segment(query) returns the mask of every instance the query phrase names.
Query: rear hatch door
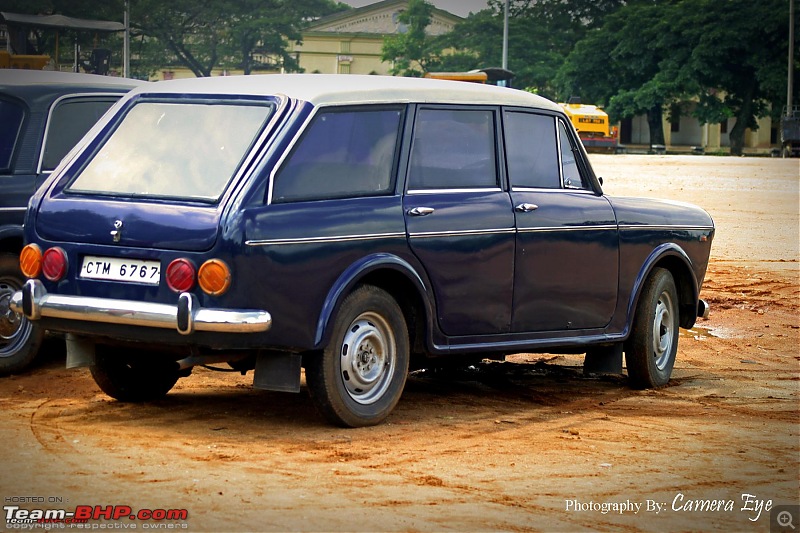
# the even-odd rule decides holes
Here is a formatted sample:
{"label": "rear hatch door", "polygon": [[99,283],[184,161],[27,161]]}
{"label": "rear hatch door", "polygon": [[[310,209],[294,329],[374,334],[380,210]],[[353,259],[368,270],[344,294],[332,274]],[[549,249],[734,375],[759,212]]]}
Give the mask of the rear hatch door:
{"label": "rear hatch door", "polygon": [[45,240],[107,245],[116,245],[204,252],[216,242],[224,196],[230,184],[237,181],[252,165],[259,145],[263,144],[267,122],[276,109],[273,101],[259,100],[189,97],[178,98],[153,96],[138,98],[120,110],[119,114],[60,174],[39,208],[35,224],[37,234]]}

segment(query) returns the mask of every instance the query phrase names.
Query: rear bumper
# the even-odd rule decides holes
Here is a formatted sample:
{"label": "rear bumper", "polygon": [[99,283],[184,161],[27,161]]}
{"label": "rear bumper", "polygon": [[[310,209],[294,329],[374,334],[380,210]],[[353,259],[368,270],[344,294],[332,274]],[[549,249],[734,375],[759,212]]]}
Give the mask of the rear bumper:
{"label": "rear bumper", "polygon": [[28,280],[22,290],[12,296],[11,307],[14,311],[23,313],[29,320],[37,320],[43,317],[167,329],[176,329],[180,334],[188,335],[196,331],[228,333],[253,333],[269,331],[271,325],[271,314],[263,310],[246,310],[201,308],[193,294],[183,292],[179,295],[177,305],[162,304],[137,301],[48,294],[42,283],[37,280]]}

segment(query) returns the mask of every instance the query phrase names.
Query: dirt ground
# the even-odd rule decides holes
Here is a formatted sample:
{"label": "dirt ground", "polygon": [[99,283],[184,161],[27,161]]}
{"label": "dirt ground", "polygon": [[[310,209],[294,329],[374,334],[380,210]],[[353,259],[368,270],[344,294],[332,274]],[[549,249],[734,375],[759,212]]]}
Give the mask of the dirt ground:
{"label": "dirt ground", "polygon": [[[347,430],[327,426],[316,413],[305,391],[295,395],[252,390],[250,377],[198,369],[161,401],[143,405],[121,404],[102,395],[85,369],[63,370],[63,346],[51,340],[35,368],[24,375],[0,378],[0,494],[8,518],[10,508],[75,511],[78,506],[127,506],[133,509],[187,510],[187,520],[157,522],[140,520],[92,521],[87,526],[121,529],[155,526],[200,531],[770,531],[770,506],[800,503],[800,279],[799,251],[800,165],[797,160],[695,156],[592,155],[592,161],[609,194],[663,197],[700,204],[714,216],[718,231],[702,296],[713,306],[710,318],[681,334],[677,364],[669,387],[656,391],[629,390],[624,377],[583,377],[581,357],[521,354],[506,361],[445,373],[417,372],[410,377],[401,402],[387,422],[374,428]],[[0,530],[23,530],[0,518]]]}

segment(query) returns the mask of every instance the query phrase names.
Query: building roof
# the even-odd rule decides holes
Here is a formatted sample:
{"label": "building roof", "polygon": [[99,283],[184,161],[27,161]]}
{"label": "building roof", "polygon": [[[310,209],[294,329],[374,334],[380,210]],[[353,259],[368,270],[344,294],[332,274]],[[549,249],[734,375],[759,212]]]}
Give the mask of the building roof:
{"label": "building roof", "polygon": [[0,12],[0,20],[4,20],[7,24],[28,27],[43,27],[108,32],[124,31],[125,27],[122,23],[112,21],[94,20],[75,18],[62,15],[37,15],[21,14],[6,12]]}
{"label": "building roof", "polygon": [[[352,19],[356,19],[374,11],[380,11],[394,6],[401,7],[407,7],[408,0],[383,0],[372,4],[335,13],[321,18],[315,21],[303,30],[305,31],[314,32],[318,31],[322,28]],[[432,15],[441,17],[449,20],[454,24],[463,20],[463,18],[444,10],[434,7]]]}
{"label": "building roof", "polygon": [[131,93],[230,95],[255,96],[283,95],[317,105],[339,105],[373,103],[439,103],[505,105],[527,106],[560,111],[560,107],[545,98],[520,90],[465,82],[384,76],[321,74],[266,74],[259,75],[185,79],[155,82],[138,88]]}

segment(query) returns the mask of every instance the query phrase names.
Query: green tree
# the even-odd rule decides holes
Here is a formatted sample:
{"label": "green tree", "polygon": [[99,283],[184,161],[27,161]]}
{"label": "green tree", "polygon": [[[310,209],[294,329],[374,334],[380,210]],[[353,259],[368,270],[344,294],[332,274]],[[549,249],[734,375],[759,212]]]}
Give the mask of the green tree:
{"label": "green tree", "polygon": [[562,94],[581,96],[584,101],[606,106],[612,120],[643,114],[647,116],[651,144],[664,144],[665,139],[662,121],[664,110],[687,91],[691,81],[678,77],[675,71],[686,48],[676,44],[677,37],[671,25],[676,7],[667,2],[656,3],[645,2],[638,4],[629,4],[605,18],[602,24],[589,31],[576,45],[559,70],[557,78]]}
{"label": "green tree", "polygon": [[[508,68],[516,74],[512,84],[555,99],[557,95],[553,81],[560,66],[575,44],[588,30],[621,5],[621,0],[574,0],[567,2],[560,0],[512,0],[510,4]],[[470,15],[442,40],[441,47],[457,51],[453,56],[441,55],[442,65],[455,61],[470,68],[501,66],[502,60],[504,4],[503,0],[490,0],[488,9]]]}
{"label": "green tree", "polygon": [[[300,68],[294,56],[287,51],[289,41],[301,42],[301,32],[304,19],[311,14],[317,17],[348,9],[351,6],[330,0],[227,0],[226,12],[236,13],[226,21],[224,35],[226,44],[232,55],[238,56],[238,65],[243,69],[245,74],[250,74],[254,67],[265,66],[272,68],[282,67],[289,71],[296,71]],[[253,57],[257,54],[271,59],[273,63],[265,65],[256,64]]]}
{"label": "green tree", "polygon": [[592,30],[577,44],[559,72],[558,81],[562,92],[577,93],[597,103],[605,104],[613,120],[646,113],[652,143],[664,144],[662,117],[666,110],[673,116],[685,112],[679,104],[690,100],[697,102],[692,113],[701,123],[717,123],[735,116],[736,122],[729,134],[732,154],[742,154],[746,128],[757,129],[757,120],[778,106],[785,95],[786,53],[788,46],[788,2],[784,0],[730,0],[723,4],[709,0],[679,0],[643,1],[630,3],[604,19],[603,24]]}
{"label": "green tree", "polygon": [[690,51],[680,69],[683,77],[695,80],[700,90],[697,95],[700,101],[693,114],[702,122],[718,122],[730,116],[737,120],[729,133],[732,155],[741,155],[744,145],[746,128],[757,130],[757,119],[769,115],[770,107],[779,108],[786,93],[786,54],[788,50],[788,23],[789,5],[786,0],[729,0],[722,5],[708,0],[684,0],[679,3],[675,22],[681,29],[681,38]]}
{"label": "green tree", "polygon": [[409,0],[407,9],[399,14],[398,23],[406,30],[385,38],[382,49],[382,60],[392,62],[391,72],[393,75],[412,76],[419,77],[429,70],[432,64],[437,60],[441,47],[438,41],[426,34],[426,29],[431,22],[434,6],[425,0]]}

